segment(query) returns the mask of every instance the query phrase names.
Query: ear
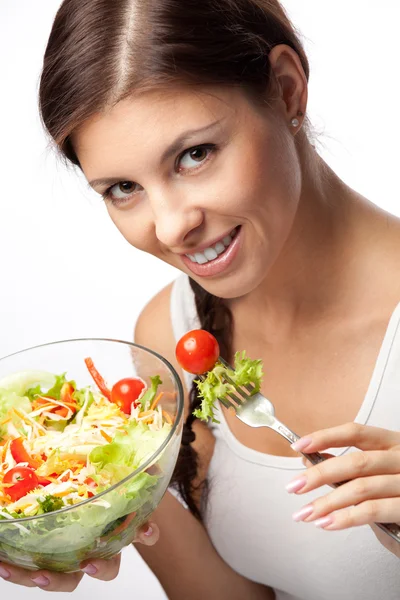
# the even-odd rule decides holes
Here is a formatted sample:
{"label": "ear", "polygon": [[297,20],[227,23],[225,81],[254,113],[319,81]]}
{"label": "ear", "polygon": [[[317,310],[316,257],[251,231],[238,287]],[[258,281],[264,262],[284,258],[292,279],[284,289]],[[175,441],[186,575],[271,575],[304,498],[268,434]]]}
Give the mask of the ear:
{"label": "ear", "polygon": [[269,60],[275,77],[278,90],[279,100],[283,111],[285,119],[289,125],[294,117],[299,120],[298,126],[291,127],[293,132],[297,132],[300,128],[306,112],[308,95],[308,83],[298,54],[290,47],[284,44],[281,44],[274,47],[269,54]]}

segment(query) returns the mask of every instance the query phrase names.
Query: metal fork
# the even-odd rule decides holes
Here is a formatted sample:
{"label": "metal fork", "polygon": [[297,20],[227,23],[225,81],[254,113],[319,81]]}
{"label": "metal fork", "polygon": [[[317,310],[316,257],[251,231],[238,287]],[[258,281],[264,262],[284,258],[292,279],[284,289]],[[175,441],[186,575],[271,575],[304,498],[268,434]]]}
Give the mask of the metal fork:
{"label": "metal fork", "polygon": [[[229,400],[225,398],[219,400],[226,408],[231,409],[233,408],[237,417],[247,425],[255,428],[262,427],[267,427],[273,430],[283,437],[291,444],[297,441],[300,437],[275,417],[275,410],[272,402],[259,392],[255,393],[255,385],[247,385],[243,387],[239,387],[228,375],[224,374],[225,381],[232,385],[235,391],[228,394]],[[400,544],[400,525],[393,523],[387,524],[379,523],[375,523],[378,527]],[[318,452],[309,453],[301,452],[302,455],[314,465],[318,464],[328,459]],[[225,360],[219,357],[219,362],[233,372],[234,370]],[[347,482],[345,481],[331,484],[331,487],[335,488]],[[199,377],[203,382],[207,376],[201,374]]]}

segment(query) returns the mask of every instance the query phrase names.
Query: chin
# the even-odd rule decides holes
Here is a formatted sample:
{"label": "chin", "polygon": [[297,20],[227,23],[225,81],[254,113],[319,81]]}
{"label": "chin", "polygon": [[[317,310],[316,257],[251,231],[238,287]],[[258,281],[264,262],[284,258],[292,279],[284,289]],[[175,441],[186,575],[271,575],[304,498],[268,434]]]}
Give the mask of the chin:
{"label": "chin", "polygon": [[242,275],[237,272],[230,275],[213,280],[209,279],[209,280],[193,277],[201,287],[211,294],[222,299],[230,300],[243,297],[254,291],[258,287],[265,276],[265,272],[261,277],[257,277],[252,273],[247,273]]}

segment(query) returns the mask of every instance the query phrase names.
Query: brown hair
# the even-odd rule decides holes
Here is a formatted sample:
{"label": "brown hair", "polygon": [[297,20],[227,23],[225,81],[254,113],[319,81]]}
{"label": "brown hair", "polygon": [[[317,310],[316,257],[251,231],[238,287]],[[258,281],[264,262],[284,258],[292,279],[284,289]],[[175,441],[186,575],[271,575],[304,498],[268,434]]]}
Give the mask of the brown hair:
{"label": "brown hair", "polygon": [[[79,167],[79,162],[70,137],[84,121],[132,94],[170,84],[239,86],[257,97],[266,96],[273,78],[268,56],[274,45],[286,44],[298,53],[307,79],[309,75],[309,65],[298,36],[278,0],[64,0],[55,18],[45,53],[39,93],[40,111],[45,128],[64,157]],[[222,356],[229,359],[231,347],[232,325],[231,316],[223,301],[207,292],[191,279],[201,327],[213,333],[219,341]],[[193,514],[201,520],[200,511],[193,497],[193,484],[197,471],[197,456],[190,444],[192,440],[193,409],[200,403],[194,386],[191,391],[191,407],[184,429],[183,443],[174,476],[174,481]]]}

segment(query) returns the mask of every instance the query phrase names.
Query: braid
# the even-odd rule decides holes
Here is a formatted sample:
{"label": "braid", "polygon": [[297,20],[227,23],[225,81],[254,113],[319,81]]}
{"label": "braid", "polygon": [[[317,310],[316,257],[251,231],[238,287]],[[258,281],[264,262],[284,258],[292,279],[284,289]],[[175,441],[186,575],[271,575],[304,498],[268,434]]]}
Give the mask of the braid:
{"label": "braid", "polygon": [[[193,412],[201,403],[196,384],[193,383],[190,393],[190,400],[189,413],[183,426],[182,445],[173,477],[172,484],[179,492],[181,496],[194,516],[201,521],[202,516],[193,496],[194,492],[202,488],[202,499],[206,500],[208,489],[208,483],[206,479],[197,486],[193,483],[198,471],[198,455],[191,445],[195,438],[192,427],[195,420]],[[197,282],[190,278],[190,284],[194,293],[197,312],[201,328],[213,334],[219,343],[220,353],[223,358],[229,360],[232,338],[232,314],[222,299],[212,295],[203,289]]]}

